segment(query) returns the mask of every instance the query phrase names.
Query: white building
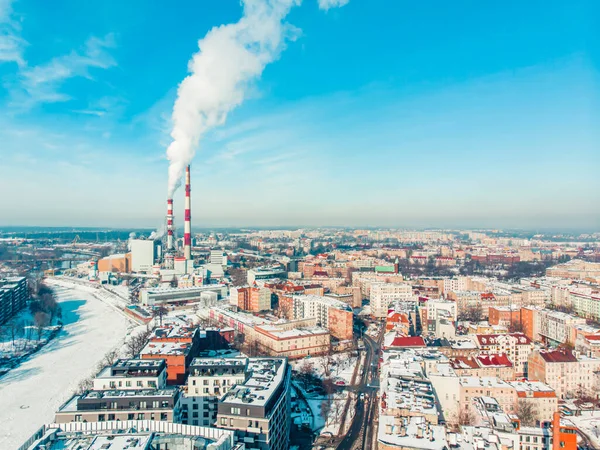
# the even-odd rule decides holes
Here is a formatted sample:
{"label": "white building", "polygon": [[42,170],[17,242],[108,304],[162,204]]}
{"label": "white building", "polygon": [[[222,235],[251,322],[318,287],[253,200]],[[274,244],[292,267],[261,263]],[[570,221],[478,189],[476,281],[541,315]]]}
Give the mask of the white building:
{"label": "white building", "polygon": [[166,388],[167,378],[167,366],[165,360],[143,359],[122,359],[116,361],[113,365],[103,368],[96,376],[93,381],[93,390],[97,391],[114,390],[126,390],[161,389]]}
{"label": "white building", "polygon": [[226,267],[228,262],[228,258],[226,254],[221,250],[211,250],[209,259],[209,263],[213,265],[220,265],[224,267]]}
{"label": "white building", "polygon": [[391,303],[395,301],[407,301],[413,299],[412,288],[409,284],[397,283],[371,283],[370,295],[371,313],[374,318],[387,318],[388,308]]}
{"label": "white building", "polygon": [[129,243],[130,244],[131,258],[131,270],[134,272],[151,272],[156,258],[156,245],[154,240],[148,239],[131,239]]}

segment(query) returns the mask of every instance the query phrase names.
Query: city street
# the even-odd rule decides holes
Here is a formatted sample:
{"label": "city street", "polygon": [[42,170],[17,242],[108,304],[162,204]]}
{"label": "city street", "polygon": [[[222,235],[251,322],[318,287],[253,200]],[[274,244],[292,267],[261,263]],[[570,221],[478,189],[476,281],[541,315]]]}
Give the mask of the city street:
{"label": "city street", "polygon": [[351,425],[347,433],[337,446],[337,450],[348,450],[356,448],[364,449],[369,447],[369,443],[375,430],[374,421],[375,415],[377,411],[377,395],[379,383],[379,368],[378,363],[382,340],[384,335],[382,329],[374,340],[365,334],[363,338],[365,345],[365,362],[362,373],[361,382],[356,387],[356,394],[358,398],[356,405],[356,412]]}

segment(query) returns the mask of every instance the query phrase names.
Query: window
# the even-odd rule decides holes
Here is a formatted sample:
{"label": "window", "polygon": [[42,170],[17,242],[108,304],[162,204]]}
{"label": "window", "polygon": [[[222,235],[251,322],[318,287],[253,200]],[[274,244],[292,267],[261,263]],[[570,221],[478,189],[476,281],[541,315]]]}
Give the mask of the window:
{"label": "window", "polygon": [[101,422],[105,421],[105,414],[99,414],[98,417],[98,421]]}
{"label": "window", "polygon": [[146,409],[147,407],[147,402],[145,401],[140,401],[140,408],[142,409]]}
{"label": "window", "polygon": [[115,414],[108,414],[108,420],[110,421],[115,420]]}
{"label": "window", "polygon": [[143,387],[143,381],[139,380],[137,382],[137,386],[139,387]]}
{"label": "window", "polygon": [[226,425],[227,423],[227,422],[226,418],[221,418],[221,425]]}
{"label": "window", "polygon": [[158,402],[160,401],[155,400],[154,402],[153,400],[152,406],[154,409],[159,408],[160,403]]}
{"label": "window", "polygon": [[239,415],[241,411],[240,408],[234,407],[231,408],[231,413],[234,414],[235,414]]}
{"label": "window", "polygon": [[198,408],[198,404],[193,404],[193,407],[191,407],[195,410],[199,409]]}
{"label": "window", "polygon": [[162,421],[166,421],[167,419],[167,413],[161,413],[161,419]]}
{"label": "window", "polygon": [[126,381],[126,387],[131,387],[131,381],[127,380],[129,381]]}
{"label": "window", "polygon": [[128,413],[128,420],[134,420],[135,418],[135,417],[134,413]]}

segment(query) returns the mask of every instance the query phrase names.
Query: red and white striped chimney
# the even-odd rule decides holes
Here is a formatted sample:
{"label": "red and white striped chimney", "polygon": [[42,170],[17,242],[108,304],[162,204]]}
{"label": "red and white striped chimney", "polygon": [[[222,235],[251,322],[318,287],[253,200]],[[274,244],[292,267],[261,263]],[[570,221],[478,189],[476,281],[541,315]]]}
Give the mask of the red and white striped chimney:
{"label": "red and white striped chimney", "polygon": [[190,171],[190,167],[189,164],[186,168],[185,198],[184,237],[184,257],[188,260],[192,260],[191,251],[191,200],[190,196],[191,192]]}
{"label": "red and white striped chimney", "polygon": [[167,251],[172,251],[174,247],[173,226],[173,199],[171,198],[167,200]]}

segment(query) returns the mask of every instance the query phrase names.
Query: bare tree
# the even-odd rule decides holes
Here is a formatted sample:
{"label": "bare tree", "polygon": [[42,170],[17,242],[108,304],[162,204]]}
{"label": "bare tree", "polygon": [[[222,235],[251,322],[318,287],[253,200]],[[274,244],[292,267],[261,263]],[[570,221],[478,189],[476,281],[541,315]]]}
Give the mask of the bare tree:
{"label": "bare tree", "polygon": [[475,421],[475,417],[468,406],[460,410],[458,416],[458,421],[459,425],[467,425],[465,426],[473,425]]}
{"label": "bare tree", "polygon": [[517,403],[516,413],[519,418],[524,426],[535,426],[536,422],[538,419],[538,411],[534,404],[530,402],[521,400]]}
{"label": "bare tree", "polygon": [[106,353],[101,361],[98,363],[97,368],[98,371],[102,370],[104,367],[111,366],[118,360],[119,356],[119,352],[117,349],[113,349]]}
{"label": "bare tree", "polygon": [[163,316],[167,314],[168,314],[168,310],[165,306],[161,305],[159,306],[154,308],[152,313],[154,317],[159,317],[160,327],[162,327],[163,323]]}
{"label": "bare tree", "polygon": [[75,389],[75,393],[80,395],[92,389],[93,385],[93,376],[89,376],[79,382],[77,388]]}
{"label": "bare tree", "polygon": [[130,337],[125,343],[125,353],[127,357],[131,358],[135,358],[141,351],[146,345],[152,332],[151,328],[147,327],[144,331],[130,336]]}
{"label": "bare tree", "polygon": [[315,372],[313,364],[310,362],[306,362],[299,368],[299,380],[302,384],[304,390],[307,390],[312,381],[315,377]]}

